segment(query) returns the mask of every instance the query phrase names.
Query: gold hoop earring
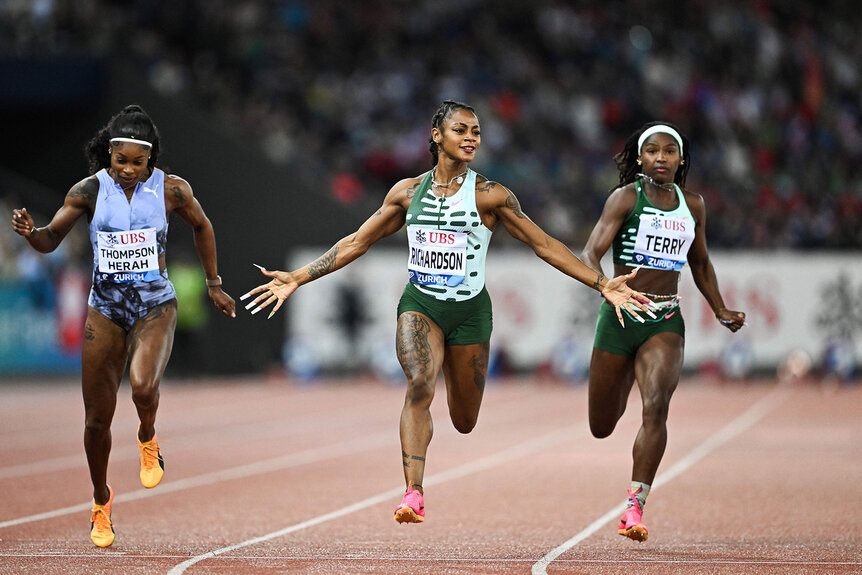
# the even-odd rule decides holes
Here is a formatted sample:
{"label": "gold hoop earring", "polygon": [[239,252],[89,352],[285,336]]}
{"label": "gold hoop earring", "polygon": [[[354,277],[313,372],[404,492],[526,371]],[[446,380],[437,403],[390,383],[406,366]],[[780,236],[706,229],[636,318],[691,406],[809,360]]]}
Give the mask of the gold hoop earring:
{"label": "gold hoop earring", "polygon": [[638,165],[642,165],[642,161],[641,159],[637,159],[637,163]]}
{"label": "gold hoop earring", "polygon": [[685,163],[684,159],[683,161],[682,159],[680,162],[680,165],[684,165]]}

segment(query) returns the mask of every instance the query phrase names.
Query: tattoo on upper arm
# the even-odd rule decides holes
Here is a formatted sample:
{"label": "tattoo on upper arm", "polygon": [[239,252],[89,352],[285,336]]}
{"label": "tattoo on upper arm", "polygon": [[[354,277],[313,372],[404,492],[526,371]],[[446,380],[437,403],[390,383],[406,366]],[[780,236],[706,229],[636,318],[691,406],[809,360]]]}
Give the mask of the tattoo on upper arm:
{"label": "tattoo on upper arm", "polygon": [[512,210],[516,217],[520,219],[524,219],[526,217],[521,210],[520,204],[515,195],[511,191],[507,189],[506,207]]}
{"label": "tattoo on upper arm", "polygon": [[600,272],[598,272],[598,276],[593,285],[593,286],[596,290],[600,291],[602,286],[601,285],[602,280],[606,279],[606,276]]}
{"label": "tattoo on upper arm", "polygon": [[378,209],[373,215],[373,217],[376,217],[382,215],[382,209]]}
{"label": "tattoo on upper arm", "polygon": [[68,194],[69,198],[82,198],[92,206],[94,206],[98,195],[99,185],[93,185],[89,179],[87,179],[79,183],[72,187]]}
{"label": "tattoo on upper arm", "polygon": [[417,190],[421,184],[421,181],[412,185],[407,189],[406,194],[407,198],[410,199],[414,196]]}
{"label": "tattoo on upper arm", "polygon": [[174,185],[170,187],[170,190],[173,195],[174,201],[177,206],[181,206],[185,204],[186,200],[186,195],[179,185]]}
{"label": "tattoo on upper arm", "polygon": [[489,193],[494,183],[488,180],[481,181],[481,183],[477,182],[476,187],[476,192],[483,193]]}
{"label": "tattoo on upper arm", "polygon": [[309,265],[308,274],[311,279],[315,279],[329,273],[334,270],[338,250],[338,246],[334,246],[322,256]]}

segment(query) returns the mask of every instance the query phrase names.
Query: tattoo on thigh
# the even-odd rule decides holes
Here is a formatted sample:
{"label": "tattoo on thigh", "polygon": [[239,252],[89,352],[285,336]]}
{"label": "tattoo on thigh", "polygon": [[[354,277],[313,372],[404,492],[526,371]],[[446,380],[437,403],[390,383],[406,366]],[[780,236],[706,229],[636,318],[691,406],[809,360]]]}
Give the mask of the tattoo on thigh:
{"label": "tattoo on thigh", "polygon": [[84,338],[89,341],[95,340],[95,330],[90,322],[86,322],[85,329]]}
{"label": "tattoo on thigh", "polygon": [[486,381],[487,369],[489,358],[489,351],[487,347],[478,354],[471,357],[468,363],[473,369],[474,379],[474,383],[478,389],[483,393]]}
{"label": "tattoo on thigh", "polygon": [[402,450],[403,466],[409,468],[411,465],[411,460],[420,461],[424,463],[425,457],[414,455],[408,454]]}
{"label": "tattoo on thigh", "polygon": [[427,319],[417,314],[407,312],[406,316],[400,327],[396,345],[397,356],[402,365],[416,373],[426,371],[431,365],[431,348],[428,338],[431,328]]}

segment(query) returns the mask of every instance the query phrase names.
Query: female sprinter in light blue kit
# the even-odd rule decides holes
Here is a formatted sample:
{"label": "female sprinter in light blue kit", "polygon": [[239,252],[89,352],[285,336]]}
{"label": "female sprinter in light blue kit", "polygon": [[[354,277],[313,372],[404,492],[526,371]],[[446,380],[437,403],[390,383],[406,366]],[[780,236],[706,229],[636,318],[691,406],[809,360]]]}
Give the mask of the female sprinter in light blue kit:
{"label": "female sprinter in light blue kit", "polygon": [[220,288],[213,228],[187,181],[156,168],[161,143],[156,126],[138,105],[124,107],[89,143],[87,147],[91,175],[73,186],[67,194],[64,203],[47,226],[38,229],[26,208],[13,210],[12,225],[39,253],[53,252],[81,216],[87,217],[94,256],[93,282],[89,297],[82,354],[82,387],[85,411],[84,442],[93,489],[94,502],[91,514],[91,539],[98,547],[109,547],[116,538],[111,516],[114,492],[107,483],[107,467],[112,442],[110,428],[116,405],[116,397],[127,363],[133,398],[140,422],[137,435],[140,458],[140,480],[145,488],[158,486],[164,472],[164,461],[156,439],[155,422],[159,399],[159,385],[172,349],[177,310],[176,292],[168,277],[165,258],[169,214],[174,211],[194,230],[194,242],[207,279],[208,293],[216,308],[229,317],[235,317],[235,301]]}

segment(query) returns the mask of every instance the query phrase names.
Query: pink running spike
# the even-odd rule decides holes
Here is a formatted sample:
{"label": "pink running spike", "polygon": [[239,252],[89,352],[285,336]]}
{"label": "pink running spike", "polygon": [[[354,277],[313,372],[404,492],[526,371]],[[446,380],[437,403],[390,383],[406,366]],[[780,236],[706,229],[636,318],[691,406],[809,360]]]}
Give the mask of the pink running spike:
{"label": "pink running spike", "polygon": [[648,537],[648,529],[643,525],[642,518],[643,511],[638,500],[629,489],[628,493],[630,500],[634,503],[625,512],[620,521],[618,528],[618,533],[631,539],[638,541],[646,541]]}
{"label": "pink running spike", "polygon": [[419,523],[424,522],[425,516],[423,494],[411,486],[404,496],[400,505],[395,511],[394,520],[399,523]]}

